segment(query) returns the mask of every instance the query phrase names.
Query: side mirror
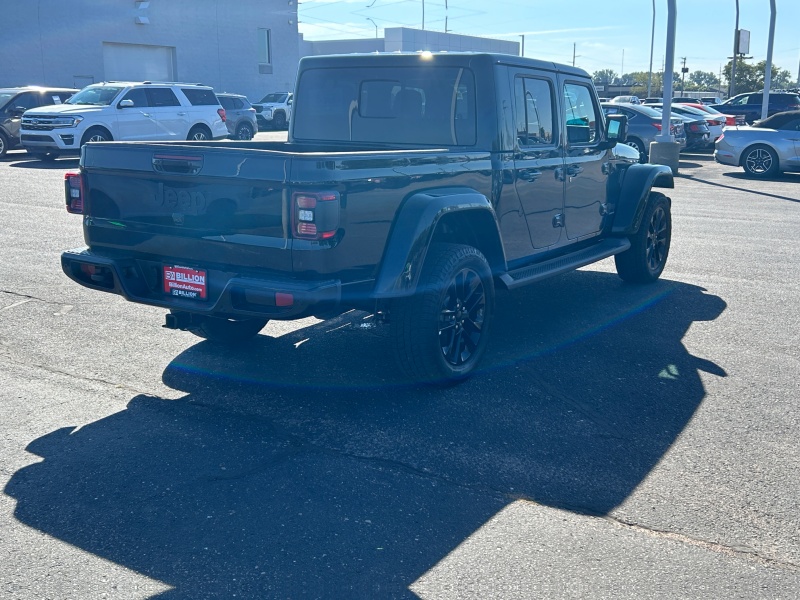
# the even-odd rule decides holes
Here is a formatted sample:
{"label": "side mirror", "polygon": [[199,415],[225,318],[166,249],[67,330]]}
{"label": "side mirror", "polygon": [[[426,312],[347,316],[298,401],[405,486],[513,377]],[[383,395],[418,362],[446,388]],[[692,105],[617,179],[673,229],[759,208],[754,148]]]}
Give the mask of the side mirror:
{"label": "side mirror", "polygon": [[293,98],[289,98],[287,102],[287,105],[290,105],[290,107],[293,103]]}
{"label": "side mirror", "polygon": [[27,109],[26,107],[18,106],[14,107],[13,107],[8,110],[8,114],[12,117],[21,117],[23,114]]}
{"label": "side mirror", "polygon": [[608,115],[606,125],[606,139],[613,144],[611,147],[617,143],[623,143],[627,140],[628,124],[627,116],[623,115]]}
{"label": "side mirror", "polygon": [[133,100],[129,99],[124,99],[118,103],[118,108],[120,109],[125,108],[129,108],[134,107],[134,103]]}

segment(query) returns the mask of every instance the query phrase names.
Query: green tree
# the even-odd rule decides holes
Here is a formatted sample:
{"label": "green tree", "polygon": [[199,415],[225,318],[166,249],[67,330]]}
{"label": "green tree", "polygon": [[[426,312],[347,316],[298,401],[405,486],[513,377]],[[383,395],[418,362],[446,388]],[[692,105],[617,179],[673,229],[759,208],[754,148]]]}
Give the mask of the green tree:
{"label": "green tree", "polygon": [[718,86],[720,81],[717,75],[711,72],[707,72],[698,70],[690,73],[687,81],[692,85],[692,89],[703,90],[709,90],[716,89]]}
{"label": "green tree", "polygon": [[593,73],[592,78],[595,84],[602,85],[606,85],[615,84],[619,78],[618,74],[612,69],[602,69],[604,70],[597,71]]}
{"label": "green tree", "polygon": [[[737,60],[735,88],[736,93],[742,93],[762,90],[764,87],[765,79],[766,61],[761,61],[754,65],[749,63],[745,60]],[[773,64],[771,67],[771,88],[779,89],[791,86],[792,78],[788,70],[783,70]],[[723,72],[727,82],[731,81],[732,60],[725,65]]]}

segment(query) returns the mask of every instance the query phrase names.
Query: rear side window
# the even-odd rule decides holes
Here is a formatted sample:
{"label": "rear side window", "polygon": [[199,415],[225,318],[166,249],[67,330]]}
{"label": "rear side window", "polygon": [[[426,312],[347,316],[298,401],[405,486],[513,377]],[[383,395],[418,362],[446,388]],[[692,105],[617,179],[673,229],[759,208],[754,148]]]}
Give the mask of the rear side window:
{"label": "rear side window", "polygon": [[[310,69],[303,72],[298,83],[298,102],[296,109],[302,118],[295,121],[293,138],[306,140],[369,142],[394,144],[450,146],[476,144],[476,92],[474,76],[471,70],[460,67],[439,67],[426,65],[392,69],[390,79],[385,69],[371,67]],[[324,102],[318,101],[321,96],[325,98]]]}
{"label": "rear side window", "polygon": [[219,105],[219,102],[212,89],[194,88],[181,88],[181,90],[186,96],[190,103],[195,106],[200,105]]}
{"label": "rear side window", "polygon": [[516,124],[518,141],[521,147],[553,144],[558,141],[554,138],[554,125],[553,92],[549,81],[527,77],[517,77],[515,81]]}
{"label": "rear side window", "polygon": [[155,107],[172,106],[180,106],[180,102],[173,92],[170,88],[148,88],[147,91],[150,101],[151,106]]}
{"label": "rear side window", "polygon": [[225,97],[219,96],[218,100],[222,107],[228,110],[232,110],[234,106],[234,99],[230,97]]}

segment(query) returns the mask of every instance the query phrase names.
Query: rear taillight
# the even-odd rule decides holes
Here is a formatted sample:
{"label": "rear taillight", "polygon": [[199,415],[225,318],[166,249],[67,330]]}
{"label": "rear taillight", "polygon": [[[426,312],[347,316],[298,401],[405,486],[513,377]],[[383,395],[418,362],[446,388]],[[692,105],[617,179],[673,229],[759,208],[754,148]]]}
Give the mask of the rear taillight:
{"label": "rear taillight", "polygon": [[82,214],[84,210],[84,189],[82,176],[80,172],[66,172],[64,178],[66,208],[68,212],[75,214]]}
{"label": "rear taillight", "polygon": [[662,130],[662,126],[661,123],[657,122],[651,122],[651,125],[656,128],[659,132]]}
{"label": "rear taillight", "polygon": [[718,142],[723,140],[725,136],[724,131],[723,129],[723,133],[718,137],[716,141]]}
{"label": "rear taillight", "polygon": [[223,123],[226,122],[226,110],[223,108],[218,108],[217,111]]}
{"label": "rear taillight", "polygon": [[296,238],[318,240],[334,238],[339,225],[339,193],[334,191],[324,191],[322,192],[295,192],[292,196],[293,218],[293,233]]}

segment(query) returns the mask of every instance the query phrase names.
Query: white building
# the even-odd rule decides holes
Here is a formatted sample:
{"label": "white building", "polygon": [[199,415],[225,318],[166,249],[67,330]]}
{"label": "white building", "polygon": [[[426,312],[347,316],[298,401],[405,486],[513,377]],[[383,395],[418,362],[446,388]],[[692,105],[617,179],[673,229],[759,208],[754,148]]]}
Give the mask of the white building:
{"label": "white building", "polygon": [[266,93],[293,90],[299,58],[306,55],[365,52],[464,51],[495,52],[519,55],[519,46],[517,42],[398,27],[385,29],[385,38],[314,41],[305,41],[297,32],[297,0],[26,0],[3,3],[0,42],[0,87],[39,85],[81,88],[93,82],[133,80],[196,82],[211,85],[215,90],[241,93],[256,101]]}
{"label": "white building", "polygon": [[197,82],[213,86],[218,91],[238,92],[257,99],[269,92],[293,89],[298,59],[297,0],[68,0],[27,0],[3,3],[0,42],[0,86],[43,85],[80,88],[93,82],[112,80],[137,80]]}
{"label": "white building", "polygon": [[300,56],[331,54],[342,54],[362,52],[392,52],[443,51],[454,52],[463,51],[497,53],[520,55],[520,46],[518,42],[448,33],[437,31],[398,27],[384,29],[384,38],[370,38],[314,41],[300,39]]}

